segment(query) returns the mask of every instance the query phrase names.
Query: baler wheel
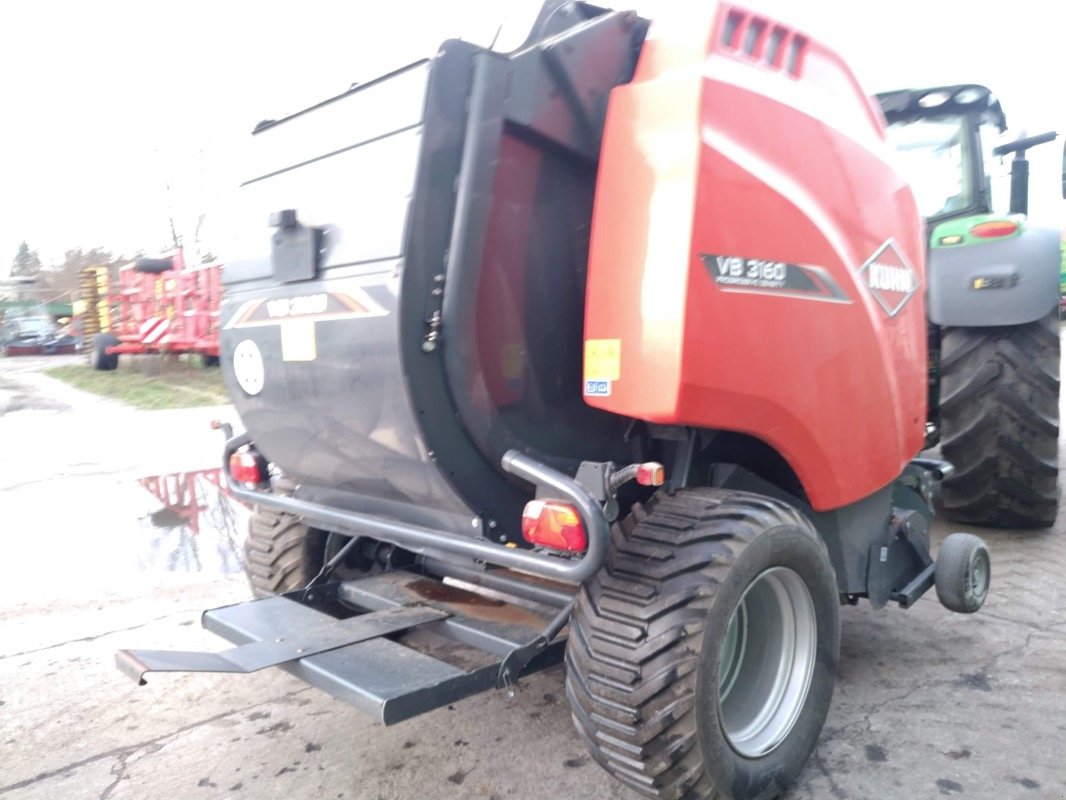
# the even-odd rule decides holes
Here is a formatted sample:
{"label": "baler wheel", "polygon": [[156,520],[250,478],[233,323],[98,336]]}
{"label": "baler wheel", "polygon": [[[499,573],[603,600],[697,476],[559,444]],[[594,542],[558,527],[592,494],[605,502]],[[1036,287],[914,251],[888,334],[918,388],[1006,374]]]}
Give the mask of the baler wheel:
{"label": "baler wheel", "polygon": [[979,537],[968,533],[953,533],[946,537],[938,552],[935,563],[935,585],[938,598],[947,609],[960,613],[973,613],[980,609],[988,594],[991,575],[990,557],[986,545]]}
{"label": "baler wheel", "polygon": [[832,697],[839,648],[839,593],[825,545],[804,516],[784,503],[755,494],[717,489],[697,489],[657,495],[614,527],[606,564],[580,591],[571,624],[566,656],[566,686],[577,730],[595,759],[623,783],[646,795],[658,798],[753,800],[778,796],[800,771],[817,742]]}
{"label": "baler wheel", "polygon": [[[290,514],[256,506],[249,520],[248,534],[244,546],[246,573],[254,595],[260,598],[301,589],[316,576],[326,561],[327,548],[334,553],[347,541],[347,537],[335,536],[331,542],[329,533],[305,525],[300,518]],[[367,570],[352,565],[346,561],[337,567],[333,579],[344,579],[366,574]]]}
{"label": "baler wheel", "polygon": [[1057,312],[1038,321],[1018,326],[991,328],[947,328],[942,335],[940,419],[942,455],[955,466],[955,473],[943,481],[941,497],[945,516],[956,521],[985,526],[1024,528],[1051,526],[1057,515],[1059,496],[1058,478],[1059,374],[1060,347]]}

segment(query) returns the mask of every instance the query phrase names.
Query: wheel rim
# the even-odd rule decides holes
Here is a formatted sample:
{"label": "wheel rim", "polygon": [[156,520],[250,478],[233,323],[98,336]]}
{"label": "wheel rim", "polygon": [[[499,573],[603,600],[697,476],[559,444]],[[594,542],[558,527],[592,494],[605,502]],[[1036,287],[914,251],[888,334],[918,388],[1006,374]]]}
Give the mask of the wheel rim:
{"label": "wheel rim", "polygon": [[750,758],[764,756],[781,744],[793,728],[805,703],[813,674],[817,641],[816,614],[809,590],[796,572],[784,567],[776,567],[763,572],[749,584],[731,618],[720,648],[718,679],[718,695],[721,725],[726,738],[736,752]]}
{"label": "wheel rim", "polygon": [[979,549],[975,554],[969,578],[969,587],[970,595],[976,600],[983,602],[990,586],[990,565],[987,552]]}

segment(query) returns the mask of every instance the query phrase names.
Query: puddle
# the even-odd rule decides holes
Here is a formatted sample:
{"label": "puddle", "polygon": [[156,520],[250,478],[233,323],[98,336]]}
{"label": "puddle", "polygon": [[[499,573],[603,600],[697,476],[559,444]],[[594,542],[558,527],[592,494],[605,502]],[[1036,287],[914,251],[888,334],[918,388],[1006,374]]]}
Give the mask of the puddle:
{"label": "puddle", "polygon": [[137,590],[167,584],[208,581],[223,576],[243,575],[243,543],[250,511],[219,488],[219,468],[150,475],[134,480],[115,480],[105,475],[63,477],[43,482],[32,482],[16,491],[0,493],[0,612],[9,602],[28,597],[89,597],[112,591]]}
{"label": "puddle", "polygon": [[137,518],[143,534],[137,548],[138,569],[143,572],[206,572],[225,575],[243,573],[243,543],[249,510],[233,499],[221,483],[221,469],[213,469],[189,471],[143,477],[137,482],[147,495],[146,511]]}

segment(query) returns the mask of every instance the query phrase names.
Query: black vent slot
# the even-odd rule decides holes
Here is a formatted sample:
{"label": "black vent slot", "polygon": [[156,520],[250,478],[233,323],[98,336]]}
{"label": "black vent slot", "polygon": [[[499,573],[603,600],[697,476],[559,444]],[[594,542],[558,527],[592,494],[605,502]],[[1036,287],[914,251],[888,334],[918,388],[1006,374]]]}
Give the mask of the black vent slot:
{"label": "black vent slot", "polygon": [[788,72],[794,76],[799,76],[802,66],[802,57],[807,43],[806,39],[800,36],[795,36],[790,43],[786,68]]}
{"label": "black vent slot", "polygon": [[723,27],[722,40],[722,45],[729,48],[735,48],[738,31],[744,18],[740,12],[732,11],[727,16]]}
{"label": "black vent slot", "polygon": [[757,48],[767,27],[767,23],[761,19],[752,18],[748,24],[744,39],[744,45],[743,50],[746,55],[755,56]]}
{"label": "black vent slot", "polygon": [[776,25],[771,32],[768,45],[766,49],[765,58],[766,62],[772,66],[778,66],[781,53],[782,45],[787,35],[787,30]]}

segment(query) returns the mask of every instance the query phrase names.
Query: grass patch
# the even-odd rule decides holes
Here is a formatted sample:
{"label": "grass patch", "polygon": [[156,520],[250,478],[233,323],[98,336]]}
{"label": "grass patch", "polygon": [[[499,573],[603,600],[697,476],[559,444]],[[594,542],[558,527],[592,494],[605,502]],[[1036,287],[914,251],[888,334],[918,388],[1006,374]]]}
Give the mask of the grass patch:
{"label": "grass patch", "polygon": [[79,389],[144,409],[162,409],[217,405],[230,402],[218,367],[202,368],[197,357],[166,358],[151,356],[130,357],[122,356],[115,371],[99,371],[86,364],[60,366],[46,370],[45,374],[63,381]]}

